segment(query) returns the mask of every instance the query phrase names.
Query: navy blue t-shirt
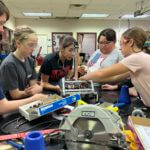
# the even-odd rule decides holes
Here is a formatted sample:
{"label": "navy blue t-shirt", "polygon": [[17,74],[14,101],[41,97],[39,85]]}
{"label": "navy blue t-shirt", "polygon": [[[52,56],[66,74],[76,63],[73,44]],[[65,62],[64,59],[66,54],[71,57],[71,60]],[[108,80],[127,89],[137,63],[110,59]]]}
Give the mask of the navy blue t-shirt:
{"label": "navy blue t-shirt", "polygon": [[0,85],[0,100],[4,99],[5,97],[4,92],[3,94],[3,90],[1,84]]}

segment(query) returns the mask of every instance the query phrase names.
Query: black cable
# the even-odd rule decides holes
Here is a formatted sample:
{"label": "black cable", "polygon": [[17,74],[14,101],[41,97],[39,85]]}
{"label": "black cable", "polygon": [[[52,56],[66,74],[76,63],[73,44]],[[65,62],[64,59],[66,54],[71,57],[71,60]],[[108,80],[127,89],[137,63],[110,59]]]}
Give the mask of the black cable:
{"label": "black cable", "polygon": [[4,130],[7,126],[16,121],[17,121],[18,118],[17,118],[12,120],[8,122],[7,122],[0,127],[1,132],[5,134],[9,134],[10,133]]}
{"label": "black cable", "polygon": [[[23,122],[19,124],[19,120],[23,119],[23,117],[19,117],[17,118],[12,120],[4,124],[0,127],[2,133],[6,134],[10,134],[10,133],[7,129],[6,131],[7,126],[8,126],[13,123],[17,122],[16,129],[20,129],[18,128],[27,122],[29,121],[26,120]],[[57,120],[51,120],[49,121],[45,121],[35,125],[30,128],[29,128],[25,130],[19,131],[20,132],[24,132],[29,131],[41,125],[47,124],[50,123],[50,124],[43,128],[45,129],[53,125],[55,123],[53,122],[58,122],[58,123],[61,121]]]}
{"label": "black cable", "polygon": [[[25,132],[30,131],[30,130],[35,128],[41,125],[53,122],[58,121],[59,120],[50,120],[52,121],[47,121],[43,122],[31,127],[32,128],[29,128],[25,130],[19,131],[21,132]],[[42,127],[41,131],[43,129]]]}
{"label": "black cable", "polygon": [[26,120],[22,121],[24,122],[19,123],[19,120],[20,122],[23,118],[24,120],[24,117],[21,117],[17,119],[16,128],[17,129],[22,125],[26,123],[27,122],[29,121]]}

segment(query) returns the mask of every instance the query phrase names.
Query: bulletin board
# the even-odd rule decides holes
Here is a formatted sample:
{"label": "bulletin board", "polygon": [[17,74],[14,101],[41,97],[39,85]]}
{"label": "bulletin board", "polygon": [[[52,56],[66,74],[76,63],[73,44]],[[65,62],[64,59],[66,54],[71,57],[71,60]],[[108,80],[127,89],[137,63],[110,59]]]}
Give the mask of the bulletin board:
{"label": "bulletin board", "polygon": [[64,36],[65,35],[71,35],[72,37],[73,33],[71,32],[52,32],[52,51],[54,52],[59,51],[59,41],[60,37]]}
{"label": "bulletin board", "polygon": [[84,53],[88,53],[89,55],[93,54],[96,49],[96,45],[97,35],[96,33],[80,32],[78,32],[77,35],[77,40],[81,48],[81,52]]}

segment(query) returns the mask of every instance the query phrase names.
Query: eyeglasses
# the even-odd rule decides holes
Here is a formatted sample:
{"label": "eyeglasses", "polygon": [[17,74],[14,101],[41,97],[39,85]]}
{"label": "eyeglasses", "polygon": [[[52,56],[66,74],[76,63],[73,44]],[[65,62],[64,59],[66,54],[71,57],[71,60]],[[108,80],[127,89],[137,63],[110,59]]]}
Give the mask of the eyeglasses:
{"label": "eyeglasses", "polygon": [[107,45],[111,43],[113,41],[106,41],[102,42],[99,42],[99,45]]}
{"label": "eyeglasses", "polygon": [[25,44],[28,48],[33,49],[35,49],[39,47],[39,45],[38,44],[28,43],[26,44]]}

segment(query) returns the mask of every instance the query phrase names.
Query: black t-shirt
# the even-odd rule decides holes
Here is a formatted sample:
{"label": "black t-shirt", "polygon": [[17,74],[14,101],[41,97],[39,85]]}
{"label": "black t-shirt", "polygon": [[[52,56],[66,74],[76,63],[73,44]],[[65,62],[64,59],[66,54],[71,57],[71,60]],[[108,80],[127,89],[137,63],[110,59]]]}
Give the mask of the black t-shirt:
{"label": "black t-shirt", "polygon": [[50,54],[45,57],[44,60],[43,64],[42,65],[40,70],[40,74],[42,73],[48,75],[49,75],[49,83],[54,82],[52,81],[56,82],[59,81],[59,80],[67,75],[70,69],[71,71],[72,67],[73,60],[65,60],[65,61],[63,64],[62,62],[59,58],[59,52],[55,52],[55,53]]}

